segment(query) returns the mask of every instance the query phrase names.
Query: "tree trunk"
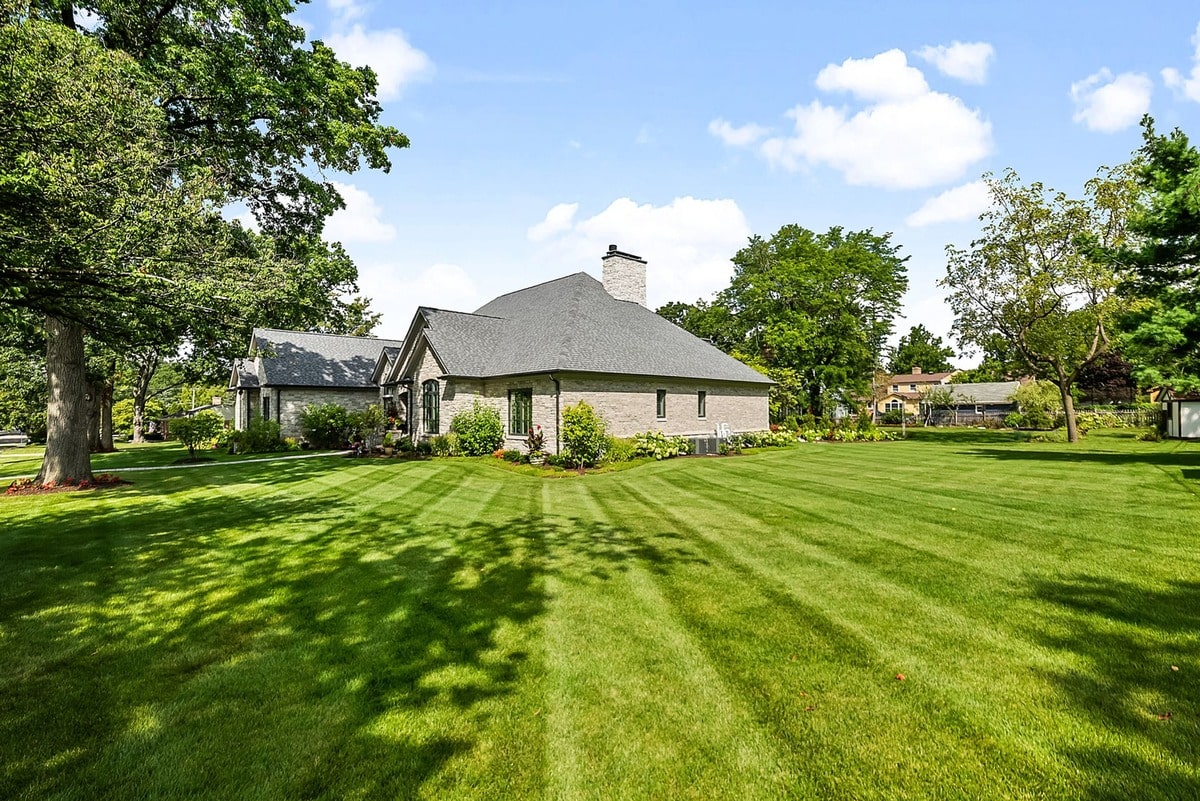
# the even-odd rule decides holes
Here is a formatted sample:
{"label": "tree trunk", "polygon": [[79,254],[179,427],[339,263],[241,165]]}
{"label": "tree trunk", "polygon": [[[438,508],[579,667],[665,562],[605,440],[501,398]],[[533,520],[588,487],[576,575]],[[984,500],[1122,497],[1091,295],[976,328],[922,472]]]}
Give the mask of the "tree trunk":
{"label": "tree trunk", "polygon": [[145,407],[149,392],[150,384],[160,363],[160,358],[157,350],[149,350],[140,354],[137,358],[137,372],[134,391],[133,422],[133,434],[132,441],[136,443],[144,442],[145,426]]}
{"label": "tree trunk", "polygon": [[84,351],[84,333],[81,325],[47,316],[45,324],[47,337],[47,375],[49,396],[47,406],[47,442],[43,462],[36,480],[38,484],[60,484],[69,479],[76,481],[92,480],[89,445],[89,404]]}
{"label": "tree trunk", "polygon": [[101,386],[89,382],[86,386],[87,390],[88,410],[88,435],[89,449],[93,454],[101,451],[100,423],[101,411]]}
{"label": "tree trunk", "polygon": [[110,453],[115,451],[112,412],[115,378],[110,374],[104,381],[99,399],[100,407],[99,432],[99,444],[101,452]]}
{"label": "tree trunk", "polygon": [[1073,397],[1070,391],[1071,387],[1069,383],[1059,383],[1058,385],[1060,392],[1066,424],[1068,442],[1073,443],[1078,441],[1078,432],[1075,411],[1073,401]]}

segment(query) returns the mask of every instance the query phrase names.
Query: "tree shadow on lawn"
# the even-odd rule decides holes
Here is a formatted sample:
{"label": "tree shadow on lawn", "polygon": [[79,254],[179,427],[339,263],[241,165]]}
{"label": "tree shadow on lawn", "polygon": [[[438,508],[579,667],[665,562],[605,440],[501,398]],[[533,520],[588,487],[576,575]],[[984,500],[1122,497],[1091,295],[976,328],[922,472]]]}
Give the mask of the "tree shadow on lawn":
{"label": "tree shadow on lawn", "polygon": [[981,449],[963,451],[964,455],[981,457],[1004,461],[1085,462],[1117,466],[1135,464],[1150,464],[1165,467],[1200,467],[1200,449],[1194,450],[1162,452],[1151,450],[1129,452],[1119,451],[1055,450],[1029,448],[1009,449]]}
{"label": "tree shadow on lawn", "polygon": [[276,493],[256,498],[165,496],[83,520],[20,521],[0,539],[0,630],[6,637],[0,657],[0,797],[63,794],[91,797],[189,796],[240,797],[412,797],[427,785],[496,781],[517,796],[541,792],[543,766],[538,619],[546,611],[546,576],[607,578],[636,564],[662,570],[673,560],[694,558],[677,544],[590,521],[522,516],[494,522],[408,523],[376,507],[364,513],[336,496],[322,505]]}
{"label": "tree shadow on lawn", "polygon": [[1031,636],[1049,648],[1074,654],[1088,668],[1049,675],[1068,702],[1098,726],[1117,735],[1122,746],[1063,746],[1067,755],[1090,781],[1086,797],[1100,801],[1125,801],[1130,798],[1200,799],[1200,582],[1173,582],[1165,590],[1150,592],[1143,586],[1108,578],[1077,576],[1063,579],[1038,579],[1032,583],[1032,597],[1056,608],[1051,630],[1035,630]]}

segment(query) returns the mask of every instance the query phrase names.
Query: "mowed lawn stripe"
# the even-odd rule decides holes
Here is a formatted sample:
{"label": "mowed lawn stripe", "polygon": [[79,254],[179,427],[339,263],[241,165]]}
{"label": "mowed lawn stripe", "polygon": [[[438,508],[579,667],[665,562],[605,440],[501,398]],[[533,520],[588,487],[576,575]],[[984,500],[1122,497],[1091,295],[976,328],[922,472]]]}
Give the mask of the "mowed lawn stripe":
{"label": "mowed lawn stripe", "polygon": [[[707,553],[714,572],[730,573],[723,582],[711,574],[695,586],[700,598],[715,594],[726,600],[720,607],[704,602],[695,618],[710,645],[724,635],[737,654],[724,654],[726,663],[761,665],[760,680],[745,687],[747,698],[770,697],[767,718],[777,720],[785,707],[802,736],[783,729],[778,733],[806,754],[793,768],[799,777],[821,777],[831,794],[883,798],[903,796],[903,789],[892,784],[921,774],[934,787],[943,771],[947,777],[990,766],[979,778],[1011,787],[1009,797],[1031,797],[1063,778],[1048,758],[1020,742],[1012,743],[1027,758],[1014,764],[1012,751],[1001,759],[996,752],[998,738],[973,717],[989,703],[967,699],[967,708],[959,709],[958,686],[941,665],[916,653],[905,639],[898,641],[882,634],[889,629],[911,633],[904,620],[880,621],[878,611],[898,607],[870,585],[880,577],[847,564],[845,574],[828,575],[829,562],[820,564],[824,580],[816,588],[802,576],[784,575],[760,557],[746,557],[733,543],[762,540],[762,553],[780,553],[768,527],[746,516],[727,521],[718,538],[711,538],[695,520],[713,520],[711,510],[700,508],[694,518],[661,510],[675,525],[711,546]],[[828,653],[828,660],[804,686],[779,687],[780,675],[794,658],[810,670]],[[747,627],[768,626],[767,643],[790,642],[792,648],[759,651],[740,641]],[[751,613],[735,615],[723,630],[718,623],[724,610],[735,612],[739,607]],[[637,489],[626,489],[644,500],[657,494],[642,481]],[[907,671],[909,684],[894,690],[896,670]],[[860,742],[854,731],[871,731],[870,742]],[[798,561],[789,553],[781,561]]]}
{"label": "mowed lawn stripe", "polygon": [[550,682],[551,796],[566,798],[750,798],[780,795],[778,756],[751,723],[751,717],[725,685],[689,631],[680,625],[659,591],[656,578],[664,560],[676,558],[662,542],[626,525],[630,510],[587,481],[554,487],[554,509],[566,508],[594,522],[582,533],[569,517],[548,513],[546,521],[556,529],[551,612],[547,624]]}

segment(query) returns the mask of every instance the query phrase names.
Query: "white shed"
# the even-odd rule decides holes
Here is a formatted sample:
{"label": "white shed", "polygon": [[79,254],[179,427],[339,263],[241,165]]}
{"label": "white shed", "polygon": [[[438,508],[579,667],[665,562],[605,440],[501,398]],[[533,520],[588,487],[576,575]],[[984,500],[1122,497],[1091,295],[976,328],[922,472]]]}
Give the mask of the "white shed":
{"label": "white shed", "polygon": [[1168,394],[1161,402],[1165,433],[1168,438],[1187,439],[1200,439],[1200,396],[1189,396],[1177,397]]}

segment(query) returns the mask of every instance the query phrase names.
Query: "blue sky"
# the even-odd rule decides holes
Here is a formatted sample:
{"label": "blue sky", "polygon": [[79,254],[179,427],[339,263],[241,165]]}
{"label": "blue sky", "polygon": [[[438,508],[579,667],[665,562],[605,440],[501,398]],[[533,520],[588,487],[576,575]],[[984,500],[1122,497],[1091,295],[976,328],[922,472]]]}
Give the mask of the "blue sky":
{"label": "blue sky", "polygon": [[898,333],[919,322],[945,336],[953,320],[935,283],[944,271],[943,247],[971,241],[984,198],[977,183],[983,172],[1015,168],[1021,176],[1076,195],[1098,167],[1124,162],[1141,141],[1137,121],[1148,110],[1163,130],[1176,126],[1200,139],[1200,6],[1192,2],[1125,4],[1094,2],[940,2],[805,4],[606,3],[590,7],[559,3],[397,4],[364,0],[317,0],[298,9],[296,19],[350,63],[369,64],[380,74],[384,119],[409,135],[413,146],[395,153],[392,172],[328,176],[343,185],[348,208],[331,219],[327,235],[343,242],[360,267],[360,286],[384,315],[379,334],[401,337],[417,304],[470,311],[497,294],[580,270],[599,275],[600,257],[609,242],[647,259],[649,304],[709,297],[729,281],[730,258],[752,233],[768,236],[784,224],[890,231],[909,259],[910,289]]}

